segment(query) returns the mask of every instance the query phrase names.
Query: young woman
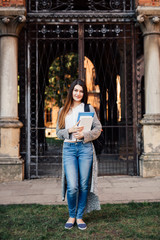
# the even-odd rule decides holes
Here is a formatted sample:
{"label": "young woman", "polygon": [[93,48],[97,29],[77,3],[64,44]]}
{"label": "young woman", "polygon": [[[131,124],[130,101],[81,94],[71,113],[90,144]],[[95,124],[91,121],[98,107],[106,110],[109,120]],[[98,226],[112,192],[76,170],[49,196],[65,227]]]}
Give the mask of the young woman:
{"label": "young woman", "polygon": [[[66,101],[63,108],[60,109],[57,123],[57,127],[56,131],[58,138],[65,140],[64,141],[63,148],[63,162],[62,166],[63,172],[62,180],[63,184],[63,199],[64,201],[65,191],[64,187],[65,185],[65,176],[67,183],[67,195],[69,214],[69,218],[65,225],[65,229],[71,229],[76,221],[77,225],[79,229],[84,230],[87,228],[86,223],[82,220],[84,211],[89,212],[96,209],[99,210],[100,206],[98,198],[96,194],[96,180],[97,170],[96,157],[92,141],[99,137],[102,128],[95,111],[93,107],[89,104],[90,112],[94,112],[93,122],[91,130],[87,132],[83,132],[83,127],[79,127],[77,121],[79,111],[80,112],[84,112],[84,107],[87,102],[88,95],[86,86],[84,81],[77,79],[71,84]],[[89,182],[91,182],[90,188],[89,186]]]}

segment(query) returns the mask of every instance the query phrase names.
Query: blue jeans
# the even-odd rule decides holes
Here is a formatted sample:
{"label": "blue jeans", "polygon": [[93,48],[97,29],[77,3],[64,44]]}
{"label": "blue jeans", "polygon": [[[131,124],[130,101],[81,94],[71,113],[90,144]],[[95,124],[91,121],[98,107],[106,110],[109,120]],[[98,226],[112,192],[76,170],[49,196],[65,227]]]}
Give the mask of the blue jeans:
{"label": "blue jeans", "polygon": [[68,142],[64,142],[63,147],[63,157],[64,169],[66,177],[67,183],[67,196],[69,212],[69,216],[73,218],[82,219],[87,200],[88,188],[90,174],[93,160],[93,150],[91,142],[87,143],[80,142],[72,143]]}

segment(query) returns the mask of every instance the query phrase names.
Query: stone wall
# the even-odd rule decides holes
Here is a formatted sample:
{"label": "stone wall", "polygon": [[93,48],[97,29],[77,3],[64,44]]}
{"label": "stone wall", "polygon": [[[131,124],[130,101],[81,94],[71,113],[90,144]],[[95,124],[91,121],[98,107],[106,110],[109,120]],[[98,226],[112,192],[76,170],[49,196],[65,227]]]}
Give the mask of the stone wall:
{"label": "stone wall", "polygon": [[14,7],[25,6],[25,0],[0,0],[0,7]]}
{"label": "stone wall", "polygon": [[137,5],[142,6],[160,6],[160,1],[158,0],[140,0],[136,2],[139,4]]}

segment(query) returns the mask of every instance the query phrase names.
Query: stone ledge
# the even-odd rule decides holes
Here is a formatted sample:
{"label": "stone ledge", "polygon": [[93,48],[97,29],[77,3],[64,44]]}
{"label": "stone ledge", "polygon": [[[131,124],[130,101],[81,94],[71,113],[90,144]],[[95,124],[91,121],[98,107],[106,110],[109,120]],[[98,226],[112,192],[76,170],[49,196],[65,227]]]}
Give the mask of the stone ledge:
{"label": "stone ledge", "polygon": [[9,120],[0,120],[0,128],[22,128],[23,127],[23,123],[18,120],[11,120],[7,119]]}
{"label": "stone ledge", "polygon": [[142,120],[139,122],[143,125],[160,125],[160,114],[144,114],[144,116]]}
{"label": "stone ledge", "polygon": [[136,10],[136,13],[141,15],[141,14],[149,16],[158,15],[159,17],[160,13],[160,7],[158,6],[152,7],[154,6],[138,6]]}
{"label": "stone ledge", "polygon": [[151,162],[158,161],[160,162],[160,153],[143,153],[140,158],[140,160],[144,159],[142,160],[146,162],[149,161],[153,161]]}
{"label": "stone ledge", "polygon": [[4,16],[15,16],[24,15],[26,13],[26,9],[23,5],[22,7],[0,7],[0,17],[1,15]]}
{"label": "stone ledge", "polygon": [[19,165],[24,164],[24,160],[20,157],[9,157],[1,156],[0,154],[0,165]]}

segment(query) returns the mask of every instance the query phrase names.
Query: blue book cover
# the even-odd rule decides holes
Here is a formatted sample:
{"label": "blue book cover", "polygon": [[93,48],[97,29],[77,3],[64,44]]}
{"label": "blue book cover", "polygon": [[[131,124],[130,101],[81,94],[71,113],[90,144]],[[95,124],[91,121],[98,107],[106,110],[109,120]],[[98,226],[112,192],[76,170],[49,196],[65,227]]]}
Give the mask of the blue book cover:
{"label": "blue book cover", "polygon": [[94,117],[94,112],[79,112],[77,120],[77,123],[79,121],[81,117],[89,116]]}

